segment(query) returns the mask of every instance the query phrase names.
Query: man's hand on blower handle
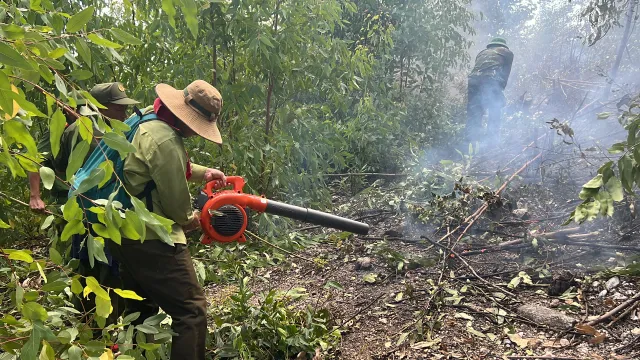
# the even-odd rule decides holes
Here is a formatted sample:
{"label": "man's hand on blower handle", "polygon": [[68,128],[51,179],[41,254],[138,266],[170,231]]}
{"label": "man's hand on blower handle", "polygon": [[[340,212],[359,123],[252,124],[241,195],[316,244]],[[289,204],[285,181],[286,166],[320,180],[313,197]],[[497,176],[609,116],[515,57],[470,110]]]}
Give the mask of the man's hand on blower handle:
{"label": "man's hand on blower handle", "polygon": [[[218,169],[208,168],[205,172],[204,177],[204,181],[207,183],[212,181],[216,181],[215,187],[218,188],[224,187],[226,184],[226,177],[224,173]],[[193,219],[191,223],[183,227],[183,231],[186,233],[196,230],[200,228],[200,210],[195,210],[193,214]]]}

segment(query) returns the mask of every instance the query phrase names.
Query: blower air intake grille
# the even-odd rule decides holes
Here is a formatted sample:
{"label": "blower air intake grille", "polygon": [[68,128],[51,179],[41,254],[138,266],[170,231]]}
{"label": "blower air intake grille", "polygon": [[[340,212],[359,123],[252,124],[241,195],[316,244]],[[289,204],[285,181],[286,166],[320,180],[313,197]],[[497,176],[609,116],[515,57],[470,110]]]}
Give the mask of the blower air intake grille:
{"label": "blower air intake grille", "polygon": [[245,220],[241,210],[235,206],[231,205],[225,205],[216,210],[219,214],[211,216],[211,223],[214,230],[219,234],[223,236],[230,236],[235,235],[241,230]]}

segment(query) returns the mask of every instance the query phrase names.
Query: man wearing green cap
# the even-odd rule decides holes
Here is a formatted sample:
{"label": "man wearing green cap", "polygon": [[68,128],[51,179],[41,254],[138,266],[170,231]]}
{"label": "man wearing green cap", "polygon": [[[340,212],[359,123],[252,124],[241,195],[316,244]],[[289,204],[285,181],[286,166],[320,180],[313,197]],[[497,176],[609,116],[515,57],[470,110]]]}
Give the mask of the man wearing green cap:
{"label": "man wearing green cap", "polygon": [[[48,132],[42,135],[38,147],[40,153],[49,153],[45,158],[44,165],[52,168],[59,178],[66,179],[66,172],[73,150],[82,140],[79,135],[79,125],[75,115],[66,111],[67,125],[60,139],[60,149],[55,159],[51,153],[51,146]],[[113,260],[107,248],[105,253],[108,263],[98,261],[91,267],[86,246],[82,245],[84,236],[73,236],[71,251],[72,257],[81,260],[76,272],[84,277],[93,276],[103,285],[111,287],[121,287],[118,270],[119,264]],[[90,91],[91,95],[106,108],[99,110],[107,123],[111,121],[124,121],[127,116],[127,106],[140,103],[128,97],[122,84],[114,82],[95,85]],[[30,205],[33,210],[43,210],[45,205],[40,197],[39,184],[40,178],[38,173],[29,173],[29,179],[31,195]],[[52,192],[52,199],[61,205],[67,201],[68,185],[57,180]],[[118,317],[124,310],[124,300],[117,296],[111,296],[113,311],[107,320],[107,324],[116,323]],[[90,294],[87,299],[81,298],[74,298],[74,304],[79,311],[87,311],[95,307],[94,295]],[[83,164],[97,146],[103,134],[96,126],[94,121],[93,138],[89,145],[89,149],[83,160]],[[84,105],[75,111],[81,115],[85,116],[98,115]],[[78,100],[78,103],[86,104],[86,101]],[[80,282],[84,286],[84,278],[80,278]]]}
{"label": "man wearing green cap", "polygon": [[[38,145],[38,152],[46,154],[43,165],[53,169],[58,177],[65,179],[66,170],[72,151],[75,146],[75,141],[78,131],[77,125],[75,124],[76,116],[65,109],[67,126],[60,140],[60,150],[56,157],[52,155],[49,131],[45,131],[40,137]],[[122,84],[115,82],[95,85],[89,92],[98,102],[107,108],[99,109],[101,114],[111,119],[122,121],[126,119],[127,106],[140,103],[128,97]],[[40,173],[28,173],[30,193],[30,208],[41,212],[46,206],[40,195]],[[57,180],[51,194],[53,199],[57,202],[66,203],[68,186]],[[84,99],[77,100],[79,108],[74,110],[82,115],[87,115],[91,113],[88,107],[79,105],[87,105]],[[99,141],[92,141],[85,159],[97,145]],[[94,127],[94,136],[101,137],[102,133]]]}
{"label": "man wearing green cap", "polygon": [[482,118],[485,110],[488,114],[487,137],[499,138],[501,118],[501,113],[506,101],[503,92],[506,86],[511,70],[514,55],[507,46],[505,38],[495,38],[476,57],[475,65],[468,78],[468,98],[466,132],[467,139],[471,141],[479,140],[483,136],[482,129]]}

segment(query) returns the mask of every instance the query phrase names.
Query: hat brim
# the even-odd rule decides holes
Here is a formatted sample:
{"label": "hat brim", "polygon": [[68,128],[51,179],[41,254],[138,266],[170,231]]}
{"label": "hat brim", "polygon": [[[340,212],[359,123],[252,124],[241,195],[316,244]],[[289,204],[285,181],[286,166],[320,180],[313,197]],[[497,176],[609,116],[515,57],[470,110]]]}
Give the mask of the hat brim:
{"label": "hat brim", "polygon": [[217,124],[185,103],[184,90],[178,90],[167,84],[162,83],[155,86],[156,93],[163,103],[177,117],[187,126],[197,134],[202,137],[217,144],[222,144],[222,139]]}
{"label": "hat brim", "polygon": [[496,42],[492,42],[487,45],[488,46],[501,46],[506,48],[508,49],[510,48],[506,45],[508,44]]}
{"label": "hat brim", "polygon": [[112,103],[122,105],[133,105],[138,104],[141,102],[128,98],[124,98],[110,101],[110,103]]}

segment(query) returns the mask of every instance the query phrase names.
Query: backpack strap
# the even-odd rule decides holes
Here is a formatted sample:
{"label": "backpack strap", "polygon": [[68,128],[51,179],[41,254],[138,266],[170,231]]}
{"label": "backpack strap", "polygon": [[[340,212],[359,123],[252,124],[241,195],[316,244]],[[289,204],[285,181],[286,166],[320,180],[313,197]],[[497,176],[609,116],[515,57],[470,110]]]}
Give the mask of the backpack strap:
{"label": "backpack strap", "polygon": [[[145,184],[144,190],[135,196],[140,199],[145,199],[145,205],[149,211],[153,211],[152,191],[157,187],[155,182],[152,180]],[[154,113],[150,113],[142,116],[141,117],[139,124],[154,120],[159,120],[158,115]]]}

